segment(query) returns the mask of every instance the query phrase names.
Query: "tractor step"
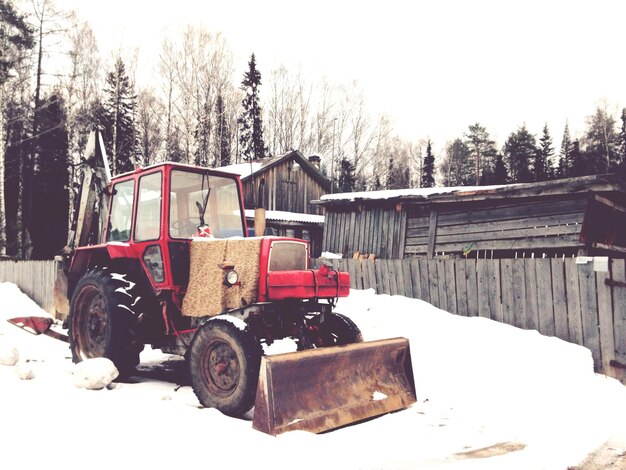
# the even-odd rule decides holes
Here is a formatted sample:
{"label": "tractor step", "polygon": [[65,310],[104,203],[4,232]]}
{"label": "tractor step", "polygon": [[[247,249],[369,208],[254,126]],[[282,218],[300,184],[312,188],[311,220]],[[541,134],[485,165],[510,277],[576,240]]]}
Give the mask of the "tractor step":
{"label": "tractor step", "polygon": [[253,428],[272,435],[294,430],[303,430],[319,433],[408,407],[416,401],[415,390],[409,344],[407,338],[394,338],[383,340],[351,344],[262,357],[261,367],[254,411]]}

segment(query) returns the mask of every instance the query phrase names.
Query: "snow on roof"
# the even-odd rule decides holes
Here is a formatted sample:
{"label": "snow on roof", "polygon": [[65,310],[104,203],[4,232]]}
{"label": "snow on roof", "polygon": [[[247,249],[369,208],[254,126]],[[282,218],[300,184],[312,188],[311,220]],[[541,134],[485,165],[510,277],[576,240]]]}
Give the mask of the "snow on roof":
{"label": "snow on roof", "polygon": [[321,201],[340,200],[353,201],[357,199],[388,199],[406,196],[415,196],[427,198],[427,197],[439,194],[447,194],[457,192],[463,193],[468,192],[486,191],[506,187],[510,187],[515,185],[493,185],[489,186],[469,186],[447,187],[423,188],[418,188],[391,190],[371,191],[346,193],[326,194],[321,197]]}
{"label": "snow on roof", "polygon": [[[317,215],[280,211],[266,210],[266,219],[268,220],[309,223],[324,224],[324,215]],[[255,210],[253,209],[245,209],[245,216],[248,218],[254,218]]]}
{"label": "snow on roof", "polygon": [[263,164],[264,163],[256,161],[258,162],[250,162],[235,164],[217,168],[214,170],[222,171],[239,175],[242,179],[258,171],[262,168]]}

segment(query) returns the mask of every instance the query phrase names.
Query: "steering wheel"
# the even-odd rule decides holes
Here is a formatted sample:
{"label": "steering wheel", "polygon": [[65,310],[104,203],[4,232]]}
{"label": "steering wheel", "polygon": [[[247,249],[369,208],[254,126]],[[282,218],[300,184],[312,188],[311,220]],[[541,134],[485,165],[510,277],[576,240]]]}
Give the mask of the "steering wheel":
{"label": "steering wheel", "polygon": [[179,237],[191,237],[195,235],[198,229],[198,225],[191,220],[187,219],[182,220],[178,219],[173,221],[170,225],[170,229],[176,231]]}

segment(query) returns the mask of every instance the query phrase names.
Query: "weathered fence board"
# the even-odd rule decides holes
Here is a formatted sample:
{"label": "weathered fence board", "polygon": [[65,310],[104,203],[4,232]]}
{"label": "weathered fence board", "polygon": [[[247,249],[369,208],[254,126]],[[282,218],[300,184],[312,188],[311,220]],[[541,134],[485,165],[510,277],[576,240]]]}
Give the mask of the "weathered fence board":
{"label": "weathered fence board", "polygon": [[538,325],[540,333],[550,336],[555,336],[555,330],[554,313],[552,287],[551,259],[536,259],[535,262],[537,286],[537,313],[539,325]]}
{"label": "weathered fence board", "polygon": [[553,303],[554,313],[555,335],[560,338],[569,341],[568,314],[566,296],[565,272],[564,261],[561,259],[554,259],[550,259],[551,265]]}
{"label": "weathered fence board", "polygon": [[626,381],[626,374],[622,366],[626,364],[626,259],[611,260],[608,272],[594,271],[594,264],[573,258],[559,259],[449,259],[437,258],[430,259],[378,260],[374,261],[354,260],[338,260],[362,281],[355,284],[386,294],[395,293],[421,299],[450,312],[465,316],[482,316],[526,329],[535,329],[544,335],[553,336],[590,348],[596,370]]}
{"label": "weathered fence board", "polygon": [[618,285],[612,289],[614,328],[614,336],[616,359],[621,365],[626,365],[626,263],[622,260],[613,260],[611,265],[613,280],[618,283],[622,283],[621,286]]}
{"label": "weathered fence board", "polygon": [[[53,314],[55,313],[53,290],[57,269],[57,263],[54,261],[0,261],[0,282],[10,282],[15,284],[28,296],[47,312]],[[16,315],[20,313],[15,311]]]}

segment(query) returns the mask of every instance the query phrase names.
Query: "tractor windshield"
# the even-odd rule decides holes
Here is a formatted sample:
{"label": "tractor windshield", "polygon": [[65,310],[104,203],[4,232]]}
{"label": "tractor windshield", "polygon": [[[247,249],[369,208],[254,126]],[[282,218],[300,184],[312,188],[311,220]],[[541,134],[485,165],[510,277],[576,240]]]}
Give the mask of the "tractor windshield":
{"label": "tractor windshield", "polygon": [[230,178],[221,177],[204,173],[173,170],[171,173],[169,227],[170,236],[177,238],[186,238],[193,237],[198,231],[200,225],[208,225],[214,237],[223,238],[234,236],[243,236],[243,223],[236,181]]}

